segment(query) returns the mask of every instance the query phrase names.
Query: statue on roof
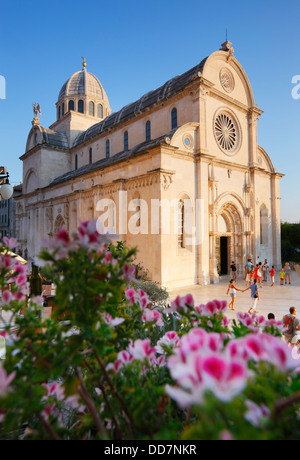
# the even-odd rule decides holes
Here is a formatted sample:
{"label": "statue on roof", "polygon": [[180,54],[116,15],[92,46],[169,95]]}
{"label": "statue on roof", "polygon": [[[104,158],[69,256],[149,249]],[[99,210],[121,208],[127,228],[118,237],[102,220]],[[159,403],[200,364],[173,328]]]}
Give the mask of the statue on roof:
{"label": "statue on roof", "polygon": [[36,101],[33,105],[33,109],[35,117],[39,116],[38,115],[38,112],[41,116],[41,113],[40,104],[37,104]]}
{"label": "statue on roof", "polygon": [[35,102],[33,105],[34,118],[32,122],[33,125],[38,125],[40,124],[40,120],[39,119],[38,114],[41,115],[41,111],[40,104]]}
{"label": "statue on roof", "polygon": [[87,64],[86,63],[85,57],[82,57],[83,61],[82,65],[84,70],[84,67],[85,69]]}

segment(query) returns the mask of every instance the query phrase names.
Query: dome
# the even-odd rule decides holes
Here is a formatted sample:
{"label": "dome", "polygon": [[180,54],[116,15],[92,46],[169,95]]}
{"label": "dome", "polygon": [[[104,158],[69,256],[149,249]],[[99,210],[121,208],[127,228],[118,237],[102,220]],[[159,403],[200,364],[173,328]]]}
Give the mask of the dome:
{"label": "dome", "polygon": [[86,63],[84,61],[82,70],[76,72],[65,82],[60,91],[56,105],[57,109],[57,120],[59,120],[68,114],[73,113],[81,114],[88,118],[95,118],[99,120],[105,119],[111,112],[107,96],[100,82],[96,76],[86,70]]}
{"label": "dome", "polygon": [[58,101],[65,97],[75,97],[80,95],[84,96],[88,96],[97,99],[107,100],[107,96],[100,82],[96,76],[89,72],[84,69],[73,74],[64,84],[61,89],[59,94]]}

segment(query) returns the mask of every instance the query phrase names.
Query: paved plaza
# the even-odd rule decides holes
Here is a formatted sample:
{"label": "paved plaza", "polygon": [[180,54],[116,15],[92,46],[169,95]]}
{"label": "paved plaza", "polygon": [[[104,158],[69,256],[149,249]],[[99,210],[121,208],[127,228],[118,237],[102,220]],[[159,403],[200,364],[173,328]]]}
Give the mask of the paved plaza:
{"label": "paved plaza", "polygon": [[[300,318],[300,279],[297,273],[293,271],[291,277],[291,285],[288,284],[281,286],[279,280],[279,274],[276,273],[275,282],[275,286],[271,288],[270,277],[268,277],[268,282],[261,283],[263,287],[259,289],[260,300],[257,305],[257,309],[260,314],[266,317],[271,312],[275,314],[276,320],[280,320],[288,311],[291,306],[298,307],[299,316]],[[220,300],[227,300],[229,305],[231,298],[226,295],[229,282],[231,276],[223,276],[218,284],[203,286],[192,286],[175,290],[170,293],[171,301],[175,299],[177,295],[183,296],[189,293],[193,295],[196,305],[203,304],[215,299]],[[243,293],[237,291],[237,298],[235,306],[235,311],[227,310],[226,314],[228,318],[232,319],[236,317],[237,312],[247,313],[252,304],[250,296],[250,290]],[[236,287],[240,289],[246,289],[246,283],[241,275],[236,282]]]}

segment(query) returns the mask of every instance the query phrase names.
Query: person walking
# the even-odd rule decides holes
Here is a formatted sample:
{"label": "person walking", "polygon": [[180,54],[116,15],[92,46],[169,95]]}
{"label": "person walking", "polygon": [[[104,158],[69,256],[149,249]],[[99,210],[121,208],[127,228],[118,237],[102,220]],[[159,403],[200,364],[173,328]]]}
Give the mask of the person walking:
{"label": "person walking", "polygon": [[231,298],[231,301],[228,306],[230,309],[235,310],[234,306],[235,306],[236,299],[236,295],[237,291],[244,292],[243,290],[239,289],[235,286],[235,280],[233,279],[231,279],[229,284],[228,286],[227,295],[229,294]]}
{"label": "person walking", "polygon": [[271,287],[274,287],[275,285],[275,269],[274,265],[273,265],[270,271],[271,283]]}
{"label": "person walking", "polygon": [[267,282],[267,277],[269,266],[267,259],[266,258],[262,266],[263,282]]}
{"label": "person walking", "polygon": [[249,285],[251,286],[247,288],[242,292],[244,292],[250,289],[251,292],[252,306],[249,310],[248,313],[250,314],[253,312],[258,313],[258,311],[256,309],[257,303],[260,299],[259,293],[259,289],[257,283],[257,279],[254,279],[253,284]]}
{"label": "person walking", "polygon": [[285,338],[288,343],[294,345],[298,345],[299,343],[300,338],[298,335],[298,331],[300,331],[300,321],[296,318],[297,310],[294,306],[289,309],[289,314],[285,315],[282,320],[285,330],[283,333],[284,338]]}
{"label": "person walking", "polygon": [[237,269],[236,265],[234,261],[232,261],[231,267],[230,265],[233,280],[236,280],[237,278]]}
{"label": "person walking", "polygon": [[282,268],[280,272],[280,285],[284,285],[285,275],[284,268]]}
{"label": "person walking", "polygon": [[254,270],[254,280],[256,280],[258,284],[259,282],[260,287],[262,287],[261,278],[261,268],[260,264],[257,264]]}
{"label": "person walking", "polygon": [[284,267],[285,279],[285,284],[287,284],[287,279],[289,280],[289,284],[291,284],[291,268],[288,262],[284,264],[286,265]]}

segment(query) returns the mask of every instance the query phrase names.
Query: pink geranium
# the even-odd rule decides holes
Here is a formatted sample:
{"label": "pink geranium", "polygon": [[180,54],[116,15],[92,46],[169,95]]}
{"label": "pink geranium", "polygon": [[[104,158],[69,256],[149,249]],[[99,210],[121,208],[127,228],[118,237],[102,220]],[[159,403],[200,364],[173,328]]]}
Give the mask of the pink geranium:
{"label": "pink geranium", "polygon": [[3,240],[4,244],[8,247],[8,249],[12,250],[16,248],[19,244],[15,238],[10,238],[4,237]]}
{"label": "pink geranium", "polygon": [[142,339],[137,339],[134,343],[129,345],[128,349],[129,353],[133,355],[134,359],[139,360],[143,362],[145,359],[150,360],[154,358],[156,350],[151,345],[150,339],[140,340]]}
{"label": "pink geranium", "polygon": [[164,324],[163,322],[161,313],[156,310],[150,310],[149,308],[145,308],[143,312],[142,319],[145,322],[156,322],[154,323],[158,326],[163,326]]}
{"label": "pink geranium", "polygon": [[180,338],[179,337],[175,331],[169,331],[159,340],[155,348],[156,348],[156,352],[160,354],[164,354],[165,352],[163,347],[164,345],[168,347],[173,349],[177,347],[178,346],[180,342]]}

